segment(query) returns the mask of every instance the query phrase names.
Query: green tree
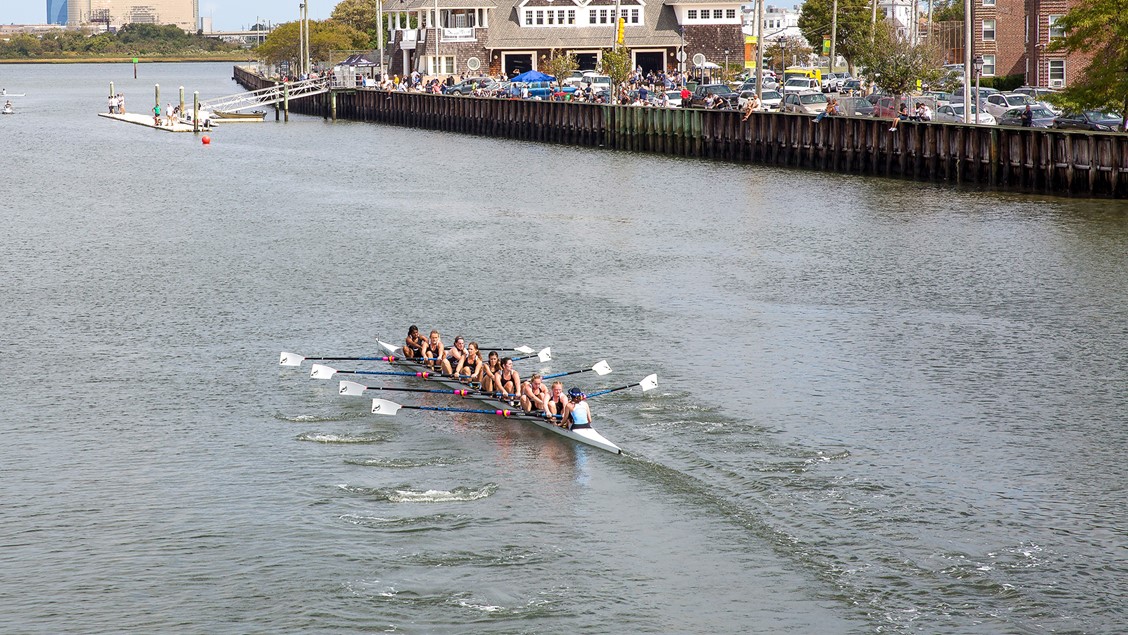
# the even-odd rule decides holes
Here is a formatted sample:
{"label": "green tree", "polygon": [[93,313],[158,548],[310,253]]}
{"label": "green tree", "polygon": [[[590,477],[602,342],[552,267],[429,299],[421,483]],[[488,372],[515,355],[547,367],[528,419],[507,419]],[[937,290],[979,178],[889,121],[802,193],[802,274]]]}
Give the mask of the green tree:
{"label": "green tree", "polygon": [[770,41],[765,51],[765,60],[770,60],[772,67],[779,67],[781,76],[785,68],[792,65],[792,60],[807,60],[813,51],[804,38],[796,37],[780,37]]}
{"label": "green tree", "polygon": [[390,33],[386,25],[386,19],[384,24],[379,23],[381,0],[340,0],[331,13],[330,19],[349,26],[368,35],[370,39],[369,46],[376,49],[379,45],[379,30],[384,29],[384,43],[390,42]]}
{"label": "green tree", "polygon": [[612,84],[609,98],[614,99],[621,84],[625,82],[632,70],[632,65],[630,51],[625,46],[621,46],[616,49],[604,49],[602,52],[600,66],[602,72],[610,77]]}
{"label": "green tree", "polygon": [[1074,8],[1057,20],[1056,25],[1064,30],[1066,37],[1054,39],[1047,48],[1047,52],[1089,52],[1092,60],[1081,73],[1081,78],[1073,81],[1061,95],[1055,96],[1054,101],[1071,110],[1090,109],[1119,112],[1122,118],[1121,129],[1128,128],[1128,14],[1123,7],[1123,0],[1090,0]]}
{"label": "green tree", "polygon": [[933,84],[941,78],[942,72],[939,51],[929,44],[923,44],[914,46],[906,39],[899,37],[888,22],[879,21],[876,25],[873,34],[873,44],[858,55],[858,63],[865,68],[867,77],[877,86],[887,93],[900,95],[916,88],[918,82]]}
{"label": "green tree", "polygon": [[579,64],[576,56],[571,53],[565,53],[556,49],[550,50],[550,56],[546,63],[545,68],[547,72],[555,77],[558,86],[562,86],[564,80],[568,78],[572,72],[578,69]]}
{"label": "green tree", "polygon": [[[368,42],[368,35],[340,22],[328,21],[310,21],[310,56],[312,61],[324,61],[329,59],[332,51],[353,50],[366,46]],[[285,61],[296,61],[299,56],[299,36],[300,30],[298,22],[290,22],[278,26],[256,50],[256,54],[267,63],[275,64]]]}
{"label": "green tree", "polygon": [[938,0],[934,3],[933,12],[933,18],[934,22],[956,21],[962,22],[964,18],[964,5],[963,0]]}
{"label": "green tree", "polygon": [[[863,50],[868,47],[871,27],[871,0],[838,0],[838,11],[836,53],[846,59],[852,75],[855,69],[854,59]],[[831,34],[833,4],[833,0],[807,0],[803,5],[798,25],[807,42],[815,49],[822,50],[823,36]]]}

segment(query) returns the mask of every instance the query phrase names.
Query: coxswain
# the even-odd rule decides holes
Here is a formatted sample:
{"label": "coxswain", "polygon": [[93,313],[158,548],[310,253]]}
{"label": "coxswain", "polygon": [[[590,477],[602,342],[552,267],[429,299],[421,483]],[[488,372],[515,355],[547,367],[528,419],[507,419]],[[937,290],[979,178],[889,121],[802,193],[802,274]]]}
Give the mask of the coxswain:
{"label": "coxswain", "polygon": [[423,356],[425,364],[433,369],[440,368],[440,365],[445,355],[445,347],[441,340],[440,333],[436,330],[432,330],[425,346]]}
{"label": "coxswain", "polygon": [[560,381],[554,381],[551,386],[550,394],[545,403],[545,417],[551,420],[562,421],[561,417],[567,404],[563,383]]}
{"label": "coxswain", "polygon": [[521,380],[518,372],[513,367],[513,362],[511,358],[506,357],[501,359],[501,368],[496,376],[498,384],[495,391],[500,393],[503,399],[507,401],[518,397],[521,393]]}
{"label": "coxswain", "polygon": [[455,339],[451,348],[446,350],[446,352],[442,359],[441,365],[443,374],[453,376],[460,365],[467,352],[465,346],[464,338],[459,334]]}
{"label": "coxswain", "polygon": [[562,420],[558,425],[570,430],[581,428],[591,428],[592,416],[589,405],[586,401],[586,395],[578,387],[573,387],[568,392],[568,402],[565,407],[563,414]]}
{"label": "coxswain", "polygon": [[427,341],[421,334],[417,325],[413,325],[409,328],[403,349],[403,356],[407,359],[416,359],[422,357],[426,347]]}
{"label": "coxswain", "polygon": [[482,360],[477,342],[470,342],[467,346],[466,353],[460,361],[454,372],[459,378],[469,383],[480,383],[483,368],[485,364]]}
{"label": "coxswain", "polygon": [[524,383],[521,394],[521,406],[525,413],[530,414],[539,411],[547,411],[546,403],[549,397],[548,387],[543,382],[542,375],[538,373],[534,373],[529,381]]}
{"label": "coxswain", "polygon": [[501,364],[499,354],[495,351],[491,351],[488,355],[487,361],[482,367],[480,375],[481,390],[485,393],[492,394],[498,391],[499,382],[498,375],[501,370]]}

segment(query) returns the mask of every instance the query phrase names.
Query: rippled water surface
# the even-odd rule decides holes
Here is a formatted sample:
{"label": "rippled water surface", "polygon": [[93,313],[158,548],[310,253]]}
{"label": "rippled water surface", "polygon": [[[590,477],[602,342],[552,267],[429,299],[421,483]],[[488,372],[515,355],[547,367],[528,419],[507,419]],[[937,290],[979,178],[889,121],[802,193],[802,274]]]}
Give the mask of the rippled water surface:
{"label": "rippled water surface", "polygon": [[[130,65],[0,66],[19,113],[0,118],[5,164],[2,211],[0,475],[0,599],[6,632],[805,633],[1114,633],[1127,622],[1128,342],[1128,205],[974,192],[903,182],[604,152],[310,118],[219,128],[211,143],[96,118],[112,80],[134,112],[149,108],[157,81],[169,102],[180,84],[208,98],[237,91],[227,64],[143,65],[136,81]],[[660,375],[657,391],[624,391],[591,400],[597,427],[626,451],[614,456],[512,420],[404,409],[395,418],[370,415],[364,399],[338,396],[336,384],[276,366],[280,350],[316,355],[370,355],[376,339],[397,340],[412,322],[494,346],[552,346],[556,360],[519,369],[579,370],[605,358],[616,371],[607,377],[575,376],[575,384],[595,390]],[[399,392],[390,397],[405,404],[459,406],[470,402]],[[371,385],[410,386],[413,379],[374,377]]]}

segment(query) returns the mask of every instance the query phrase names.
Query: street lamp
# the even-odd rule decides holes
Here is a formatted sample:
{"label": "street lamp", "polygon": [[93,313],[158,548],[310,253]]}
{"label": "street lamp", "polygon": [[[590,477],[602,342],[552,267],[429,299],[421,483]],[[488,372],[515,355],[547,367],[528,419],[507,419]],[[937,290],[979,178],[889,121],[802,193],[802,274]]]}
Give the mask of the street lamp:
{"label": "street lamp", "polygon": [[974,59],[974,68],[976,85],[976,89],[974,99],[975,123],[980,124],[979,108],[980,94],[980,77],[982,73],[984,62],[982,55],[977,55]]}

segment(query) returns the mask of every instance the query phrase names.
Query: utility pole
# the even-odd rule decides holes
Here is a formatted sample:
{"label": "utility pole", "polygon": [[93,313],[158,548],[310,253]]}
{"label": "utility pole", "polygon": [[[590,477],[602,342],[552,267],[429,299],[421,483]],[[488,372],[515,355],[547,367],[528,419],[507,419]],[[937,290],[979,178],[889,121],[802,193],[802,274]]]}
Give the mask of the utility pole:
{"label": "utility pole", "polygon": [[384,58],[384,30],[382,6],[384,0],[378,0],[378,39],[379,57],[380,81],[383,82],[385,77]]}
{"label": "utility pole", "polygon": [[612,17],[613,31],[613,50],[617,51],[619,46],[618,41],[618,28],[621,4],[621,0],[616,0],[614,13]]}
{"label": "utility pole", "polygon": [[833,74],[836,60],[836,44],[837,28],[838,6],[838,0],[834,0],[832,12],[832,24],[830,48],[830,56],[828,64],[828,74]]}
{"label": "utility pole", "polygon": [[763,52],[766,44],[764,40],[764,30],[763,26],[764,22],[764,0],[757,0],[756,5],[756,16],[757,52],[756,75],[756,89],[757,99],[762,105],[763,82]]}
{"label": "utility pole", "polygon": [[[972,0],[964,0],[964,71],[963,102],[965,106],[964,123],[972,123],[971,79],[972,75],[972,48],[973,44],[972,33]],[[973,107],[978,112],[978,103]],[[978,94],[975,98],[978,102]]]}

